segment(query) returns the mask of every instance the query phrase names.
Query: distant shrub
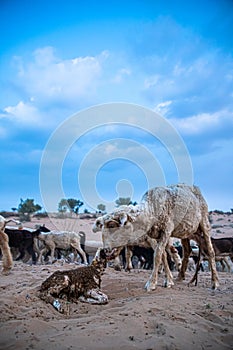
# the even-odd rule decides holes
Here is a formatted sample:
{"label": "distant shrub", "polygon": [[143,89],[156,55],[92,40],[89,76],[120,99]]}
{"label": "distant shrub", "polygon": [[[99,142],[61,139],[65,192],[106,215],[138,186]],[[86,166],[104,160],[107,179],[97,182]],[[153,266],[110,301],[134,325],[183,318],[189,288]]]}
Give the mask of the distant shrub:
{"label": "distant shrub", "polygon": [[213,230],[214,229],[221,228],[224,226],[220,225],[212,225]]}
{"label": "distant shrub", "polygon": [[233,214],[233,209],[230,210],[232,211],[226,211],[226,212],[219,210],[217,210],[209,211],[210,216],[212,214],[214,214],[227,215],[228,216]]}
{"label": "distant shrub", "polygon": [[34,215],[33,216],[33,217],[38,218],[47,218],[49,216],[47,212],[42,212],[44,213],[38,213]]}
{"label": "distant shrub", "polygon": [[86,213],[88,214],[86,214],[84,213],[79,215],[79,219],[89,219],[93,218],[93,215],[91,214]]}
{"label": "distant shrub", "polygon": [[214,210],[213,212],[217,214],[224,214],[224,212],[220,210]]}
{"label": "distant shrub", "polygon": [[1,211],[0,214],[1,215],[5,218],[14,217],[19,217],[19,214],[14,212],[9,212],[11,211],[7,212],[9,211]]}

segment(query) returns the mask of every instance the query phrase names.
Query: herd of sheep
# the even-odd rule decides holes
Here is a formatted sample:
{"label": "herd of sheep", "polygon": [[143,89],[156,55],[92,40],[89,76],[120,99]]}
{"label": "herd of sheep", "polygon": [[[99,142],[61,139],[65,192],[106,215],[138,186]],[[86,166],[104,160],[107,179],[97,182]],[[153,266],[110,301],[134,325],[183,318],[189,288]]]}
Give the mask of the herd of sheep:
{"label": "herd of sheep", "polygon": [[[201,264],[201,257],[208,260],[211,274],[212,288],[217,288],[219,284],[215,260],[229,256],[233,263],[233,238],[212,239],[210,233],[211,229],[208,217],[208,207],[198,187],[180,184],[172,186],[153,188],[144,195],[140,204],[136,206],[122,206],[109,213],[97,218],[93,227],[93,232],[102,231],[102,244],[93,245],[93,252],[87,252],[84,232],[62,232],[50,231],[44,226],[39,226],[33,231],[16,229],[6,226],[9,222],[0,215],[0,246],[2,254],[2,274],[8,274],[13,267],[12,250],[17,249],[17,260],[30,256],[32,263],[45,263],[48,258],[52,261],[66,250],[71,250],[75,255],[75,259],[79,255],[84,266],[65,272],[58,271],[48,278],[41,286],[41,298],[48,302],[54,302],[55,298],[73,298],[91,303],[106,303],[108,299],[100,289],[101,276],[108,261],[113,260],[116,268],[123,260],[126,271],[132,269],[132,257],[136,255],[153,271],[145,286],[148,291],[156,289],[158,274],[162,265],[165,275],[164,286],[170,287],[174,284],[171,266],[175,265],[178,272],[178,279],[183,281],[192,253],[191,241],[195,241],[199,247],[195,274],[191,282],[197,279],[197,274]],[[176,238],[180,240],[182,248],[178,249],[172,243],[171,238]],[[95,256],[90,265],[89,255]],[[62,312],[63,306],[58,306],[58,311]]]}

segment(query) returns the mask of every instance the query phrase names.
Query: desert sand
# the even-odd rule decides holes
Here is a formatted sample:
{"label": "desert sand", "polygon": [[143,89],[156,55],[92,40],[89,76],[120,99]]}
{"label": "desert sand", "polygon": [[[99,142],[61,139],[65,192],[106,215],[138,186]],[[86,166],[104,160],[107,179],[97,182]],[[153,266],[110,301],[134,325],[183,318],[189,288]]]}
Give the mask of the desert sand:
{"label": "desert sand", "polygon": [[[74,349],[102,350],[106,349],[123,349],[127,350],[136,349],[172,349],[193,349],[197,350],[210,349],[216,350],[233,349],[233,272],[219,272],[220,288],[214,291],[210,289],[211,284],[209,271],[200,272],[197,286],[188,286],[188,282],[194,272],[188,272],[186,281],[177,283],[170,289],[163,288],[163,273],[159,277],[159,283],[157,289],[151,292],[145,292],[144,287],[151,271],[135,269],[129,273],[124,271],[115,271],[112,267],[107,268],[103,277],[102,290],[109,296],[109,303],[105,305],[91,305],[79,302],[68,304],[66,316],[61,314],[51,305],[45,303],[38,296],[38,290],[42,282],[53,272],[57,270],[78,268],[77,265],[64,262],[57,262],[51,265],[32,265],[21,262],[14,262],[14,267],[8,276],[0,275],[0,301],[1,305],[0,322],[0,349],[34,349],[38,350],[47,349],[53,350]],[[60,225],[60,229],[78,228],[85,231],[89,240],[100,240],[101,236],[91,233],[91,227],[94,219],[84,220],[76,220],[74,224],[67,220],[56,221],[56,225]],[[212,225],[221,225],[218,232],[213,228],[213,235],[232,235],[232,229],[233,215],[220,217],[215,215]],[[51,227],[55,224],[48,219],[40,219],[39,224],[44,223]],[[33,227],[37,219],[24,225],[28,227]],[[173,272],[175,278],[178,273]]]}

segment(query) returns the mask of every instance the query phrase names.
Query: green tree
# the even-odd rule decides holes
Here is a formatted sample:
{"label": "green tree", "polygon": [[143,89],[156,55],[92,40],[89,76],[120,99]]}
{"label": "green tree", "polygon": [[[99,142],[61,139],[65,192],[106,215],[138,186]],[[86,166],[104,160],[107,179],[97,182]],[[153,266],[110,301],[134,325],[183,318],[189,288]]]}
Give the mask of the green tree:
{"label": "green tree", "polygon": [[78,200],[73,198],[69,198],[68,200],[67,198],[67,204],[68,202],[69,209],[71,213],[74,212],[75,212],[75,208],[78,206],[79,202]]}
{"label": "green tree", "polygon": [[103,204],[98,204],[97,209],[99,210],[97,211],[104,212],[105,212],[106,208],[107,207]]}
{"label": "green tree", "polygon": [[131,197],[125,197],[127,198],[122,197],[118,197],[120,198],[115,201],[117,207],[121,206],[122,205],[128,205],[132,204],[132,202],[130,198]]}
{"label": "green tree", "polygon": [[68,199],[62,198],[58,205],[58,211],[62,213],[67,213],[65,212],[70,211],[70,213],[74,212],[74,213],[78,214],[79,212],[80,207],[84,204],[81,200],[79,200],[71,198]]}
{"label": "green tree", "polygon": [[25,199],[27,200],[20,199],[20,203],[18,207],[18,212],[21,220],[24,221],[30,221],[31,219],[31,215],[41,210],[43,208],[39,205],[34,203],[34,199]]}
{"label": "green tree", "polygon": [[63,213],[67,212],[68,208],[68,203],[66,199],[64,198],[62,199],[61,199],[58,205],[58,211],[61,213]]}

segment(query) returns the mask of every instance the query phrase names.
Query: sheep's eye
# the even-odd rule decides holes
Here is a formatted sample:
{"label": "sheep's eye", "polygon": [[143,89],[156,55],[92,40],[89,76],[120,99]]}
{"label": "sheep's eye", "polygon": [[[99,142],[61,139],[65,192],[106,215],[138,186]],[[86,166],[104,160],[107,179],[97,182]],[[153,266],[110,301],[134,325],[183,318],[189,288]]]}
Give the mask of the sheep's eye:
{"label": "sheep's eye", "polygon": [[116,222],[111,221],[111,223],[110,221],[107,225],[108,228],[115,228],[119,226]]}

